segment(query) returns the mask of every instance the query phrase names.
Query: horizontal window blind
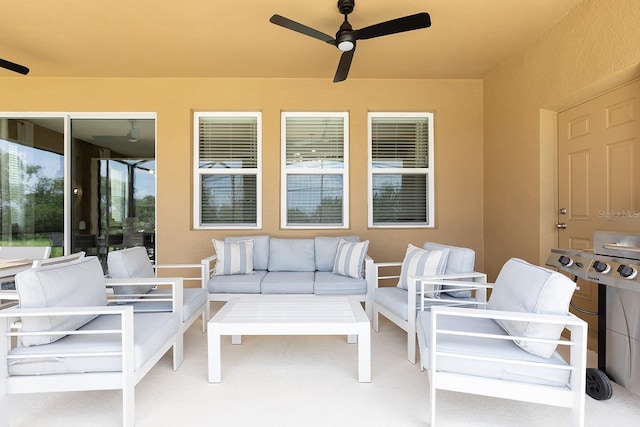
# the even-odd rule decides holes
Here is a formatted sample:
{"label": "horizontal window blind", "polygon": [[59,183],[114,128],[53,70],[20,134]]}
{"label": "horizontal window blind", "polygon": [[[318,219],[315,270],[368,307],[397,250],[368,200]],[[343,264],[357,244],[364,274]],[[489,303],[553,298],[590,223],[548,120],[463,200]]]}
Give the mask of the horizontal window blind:
{"label": "horizontal window blind", "polygon": [[286,167],[309,167],[318,168],[343,167],[344,151],[344,119],[340,117],[286,117]]}
{"label": "horizontal window blind", "polygon": [[425,168],[429,166],[428,149],[428,138],[429,124],[427,118],[395,117],[375,117],[371,121],[372,155],[373,167],[386,168]]}
{"label": "horizontal window blind", "polygon": [[427,185],[427,175],[423,174],[414,175],[410,174],[373,174],[373,215],[374,223],[388,223],[405,224],[426,223],[428,219],[427,214],[427,202],[428,198]]}
{"label": "horizontal window blind", "polygon": [[199,168],[257,168],[257,155],[258,133],[256,117],[202,117],[199,124]]}
{"label": "horizontal window blind", "polygon": [[256,177],[252,175],[203,175],[201,183],[201,192],[202,208],[201,215],[203,224],[256,224],[257,190]]}
{"label": "horizontal window blind", "polygon": [[287,212],[289,225],[304,224],[333,224],[342,225],[343,195],[343,180],[341,175],[334,175],[324,174],[322,175],[288,175],[287,180]]}

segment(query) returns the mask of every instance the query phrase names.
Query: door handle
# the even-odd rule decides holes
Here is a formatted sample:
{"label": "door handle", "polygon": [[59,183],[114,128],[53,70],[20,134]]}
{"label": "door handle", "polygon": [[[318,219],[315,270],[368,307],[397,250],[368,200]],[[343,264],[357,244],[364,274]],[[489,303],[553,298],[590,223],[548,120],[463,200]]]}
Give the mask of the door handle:
{"label": "door handle", "polygon": [[567,224],[565,223],[556,223],[556,228],[561,229],[565,229],[567,228]]}

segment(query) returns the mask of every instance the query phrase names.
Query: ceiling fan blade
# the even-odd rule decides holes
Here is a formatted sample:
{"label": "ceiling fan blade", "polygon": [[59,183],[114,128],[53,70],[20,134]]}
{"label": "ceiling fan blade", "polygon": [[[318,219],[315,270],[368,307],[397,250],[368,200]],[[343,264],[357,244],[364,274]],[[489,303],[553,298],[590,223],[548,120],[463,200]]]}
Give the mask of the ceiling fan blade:
{"label": "ceiling fan blade", "polygon": [[26,67],[16,63],[2,59],[0,59],[0,67],[13,71],[17,73],[25,75],[29,73],[30,69]]}
{"label": "ceiling fan blade", "polygon": [[283,27],[297,32],[317,39],[325,42],[332,45],[335,45],[335,39],[331,36],[326,34],[307,26],[279,15],[275,14],[270,18],[270,22]]}
{"label": "ceiling fan blade", "polygon": [[367,39],[403,32],[430,27],[431,23],[429,14],[425,12],[412,15],[376,24],[357,30],[357,39]]}
{"label": "ceiling fan blade", "polygon": [[348,74],[350,69],[351,64],[355,50],[355,45],[352,50],[343,52],[341,56],[335,76],[333,81],[334,83],[339,82],[346,80]]}

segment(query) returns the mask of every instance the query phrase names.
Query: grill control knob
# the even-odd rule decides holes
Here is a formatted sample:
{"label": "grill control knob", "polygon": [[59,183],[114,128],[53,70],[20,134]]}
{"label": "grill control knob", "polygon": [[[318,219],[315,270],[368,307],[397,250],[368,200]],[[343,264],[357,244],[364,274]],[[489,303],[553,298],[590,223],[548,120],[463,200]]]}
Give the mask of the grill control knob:
{"label": "grill control knob", "polygon": [[617,269],[617,271],[620,275],[623,278],[627,279],[631,279],[635,278],[637,274],[637,270],[630,266],[624,265],[620,265]]}
{"label": "grill control knob", "polygon": [[611,268],[610,267],[607,263],[600,261],[594,261],[593,266],[596,272],[605,274],[609,272]]}
{"label": "grill control knob", "polygon": [[558,260],[561,265],[566,267],[571,265],[573,264],[573,260],[570,258],[566,256],[562,255],[563,256],[560,256]]}

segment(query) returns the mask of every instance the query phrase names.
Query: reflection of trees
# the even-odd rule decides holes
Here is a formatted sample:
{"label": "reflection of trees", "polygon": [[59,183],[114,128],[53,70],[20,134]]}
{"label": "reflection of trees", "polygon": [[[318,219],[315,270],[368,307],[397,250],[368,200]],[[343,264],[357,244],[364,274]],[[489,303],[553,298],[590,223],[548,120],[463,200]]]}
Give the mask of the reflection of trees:
{"label": "reflection of trees", "polygon": [[313,212],[306,212],[298,208],[290,208],[288,211],[288,222],[291,224],[315,223],[320,224],[338,224],[342,222],[342,199],[338,197],[328,197],[322,199],[320,203]]}
{"label": "reflection of trees", "polygon": [[401,198],[400,191],[398,191],[396,187],[390,186],[385,186],[374,194],[373,203],[373,217],[376,222],[392,222],[398,219],[401,211],[400,207]]}

